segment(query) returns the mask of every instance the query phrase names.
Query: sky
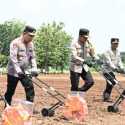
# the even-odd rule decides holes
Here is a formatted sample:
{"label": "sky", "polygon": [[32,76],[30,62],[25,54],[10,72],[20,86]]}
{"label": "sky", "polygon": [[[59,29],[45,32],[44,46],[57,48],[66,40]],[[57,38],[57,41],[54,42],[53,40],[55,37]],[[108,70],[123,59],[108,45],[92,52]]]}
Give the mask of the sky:
{"label": "sky", "polygon": [[96,49],[96,53],[101,53],[105,51],[110,48],[110,41],[111,37],[116,37],[120,38],[119,50],[121,51],[125,51],[125,0],[0,0],[0,23],[2,23],[7,20],[13,19],[14,18],[19,19],[26,22],[29,25],[31,25],[37,28],[44,23],[50,23],[54,21],[58,22],[62,22],[65,24],[65,28],[66,32],[72,36],[73,40],[77,40],[78,36],[78,32],[80,28],[88,28],[90,31],[90,39],[93,43]]}

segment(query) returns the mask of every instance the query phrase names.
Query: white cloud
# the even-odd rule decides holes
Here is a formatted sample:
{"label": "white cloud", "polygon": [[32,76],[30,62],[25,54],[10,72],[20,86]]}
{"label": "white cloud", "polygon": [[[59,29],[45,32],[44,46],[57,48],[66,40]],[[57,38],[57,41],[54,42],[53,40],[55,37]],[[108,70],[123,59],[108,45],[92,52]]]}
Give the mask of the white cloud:
{"label": "white cloud", "polygon": [[18,2],[18,6],[23,9],[23,12],[25,12],[25,11],[30,13],[35,14],[45,13],[47,11],[48,7],[48,1],[46,0],[21,0]]}
{"label": "white cloud", "polygon": [[76,8],[76,12],[78,8],[81,8],[86,4],[87,0],[53,0],[55,1],[49,0],[22,0],[18,1],[18,6],[24,10],[22,11],[30,12],[34,14],[46,13],[48,12],[52,13],[50,12],[53,11],[55,12],[55,9],[58,14],[58,10],[63,10],[65,12],[71,9],[75,10]]}
{"label": "white cloud", "polygon": [[58,1],[60,5],[58,5],[64,9],[72,9],[70,8],[74,9],[74,11],[78,9],[80,6],[80,8],[84,6],[87,2],[87,0],[58,0]]}
{"label": "white cloud", "polygon": [[[50,22],[55,21],[59,22],[60,21],[64,22],[66,27],[65,28],[72,36],[77,38],[79,28],[84,27],[89,28],[92,33],[92,38],[96,45],[97,49],[99,52],[105,49],[109,44],[110,38],[113,36],[118,36],[122,40],[121,45],[121,49],[125,51],[125,42],[124,44],[125,38],[125,34],[124,36],[125,30],[124,26],[125,24],[125,15],[124,17],[125,9],[125,0],[13,0],[9,1],[7,0],[3,0],[0,5],[1,21],[6,20],[12,18],[18,18],[23,20],[30,24],[37,26],[41,25],[44,21],[46,23]],[[105,46],[101,46],[102,44],[103,43],[107,44]]]}

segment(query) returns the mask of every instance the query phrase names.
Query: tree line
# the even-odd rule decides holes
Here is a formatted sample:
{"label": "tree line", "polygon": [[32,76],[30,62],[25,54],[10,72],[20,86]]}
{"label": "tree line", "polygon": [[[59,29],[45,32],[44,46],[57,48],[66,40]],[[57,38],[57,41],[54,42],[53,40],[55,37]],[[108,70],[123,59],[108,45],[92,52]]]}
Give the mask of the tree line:
{"label": "tree line", "polygon": [[[69,58],[70,50],[69,48],[72,38],[64,29],[64,23],[60,22],[59,23],[53,22],[51,23],[45,24],[41,24],[41,26],[37,28],[37,32],[35,37],[34,39],[35,49],[37,59],[38,67],[42,70],[46,72],[49,72],[50,69],[60,70],[62,73],[68,66],[69,62]],[[5,22],[0,24],[0,66],[6,67],[8,61],[9,53],[9,46],[11,41],[17,37],[19,37],[21,34],[24,28],[26,23],[22,21],[16,19],[12,19],[12,20],[5,21]]]}
{"label": "tree line", "polygon": [[[65,25],[61,22],[57,23],[55,22],[51,22],[53,23],[44,24],[46,23],[40,24],[42,25],[37,28],[37,32],[36,35],[34,39],[35,49],[37,60],[38,68],[44,72],[57,71],[63,72],[64,70],[68,70],[70,50],[70,44],[72,40],[72,38],[64,29]],[[26,24],[25,22],[15,19],[11,19],[13,20],[8,20],[2,23],[0,23],[0,68],[2,67],[6,67],[7,65],[9,54],[9,46],[11,41],[17,37],[19,37],[21,34]],[[125,63],[125,52],[121,53],[121,54],[123,62]],[[101,54],[98,54],[101,60],[103,58]]]}

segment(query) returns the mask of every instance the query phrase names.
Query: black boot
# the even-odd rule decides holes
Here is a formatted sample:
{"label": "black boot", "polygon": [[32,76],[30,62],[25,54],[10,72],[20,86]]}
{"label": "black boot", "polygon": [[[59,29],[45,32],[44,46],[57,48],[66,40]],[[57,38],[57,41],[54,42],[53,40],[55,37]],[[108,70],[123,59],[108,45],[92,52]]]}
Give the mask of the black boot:
{"label": "black boot", "polygon": [[104,91],[103,94],[103,101],[105,102],[109,102],[110,98],[110,93]]}

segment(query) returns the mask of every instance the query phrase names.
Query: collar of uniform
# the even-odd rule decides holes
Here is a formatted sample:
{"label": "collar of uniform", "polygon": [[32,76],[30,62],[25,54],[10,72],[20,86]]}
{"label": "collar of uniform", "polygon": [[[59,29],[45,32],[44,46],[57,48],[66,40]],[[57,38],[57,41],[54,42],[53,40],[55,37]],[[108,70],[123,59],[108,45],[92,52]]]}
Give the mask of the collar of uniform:
{"label": "collar of uniform", "polygon": [[23,35],[21,35],[20,38],[20,39],[23,44],[24,40]]}
{"label": "collar of uniform", "polygon": [[83,46],[86,44],[79,41],[78,42],[79,44]]}
{"label": "collar of uniform", "polygon": [[118,49],[114,50],[110,49],[109,52],[116,55],[119,53]]}
{"label": "collar of uniform", "polygon": [[85,43],[83,43],[79,41],[78,42],[80,45],[85,46],[87,46],[92,43],[88,42],[90,41],[88,40],[87,39]]}

